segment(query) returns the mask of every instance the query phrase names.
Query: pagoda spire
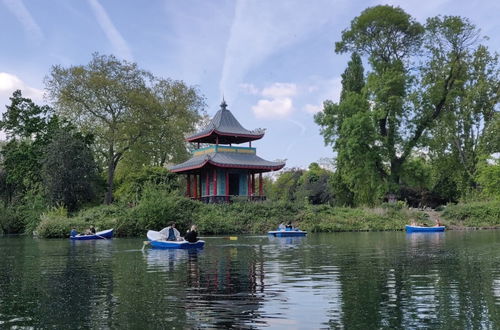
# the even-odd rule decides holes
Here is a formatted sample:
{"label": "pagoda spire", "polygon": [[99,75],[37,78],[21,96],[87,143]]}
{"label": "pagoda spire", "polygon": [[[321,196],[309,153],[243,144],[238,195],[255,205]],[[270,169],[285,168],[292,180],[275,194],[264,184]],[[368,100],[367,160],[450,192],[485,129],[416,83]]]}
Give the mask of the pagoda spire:
{"label": "pagoda spire", "polygon": [[224,96],[223,94],[223,99],[221,104],[220,105],[221,109],[223,110],[227,110],[227,104],[224,98]]}

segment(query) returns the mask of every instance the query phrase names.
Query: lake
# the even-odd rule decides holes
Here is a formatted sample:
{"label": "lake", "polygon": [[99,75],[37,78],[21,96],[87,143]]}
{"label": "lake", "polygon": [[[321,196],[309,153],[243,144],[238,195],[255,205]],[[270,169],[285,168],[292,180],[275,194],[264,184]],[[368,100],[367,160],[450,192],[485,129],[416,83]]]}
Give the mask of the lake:
{"label": "lake", "polygon": [[142,249],[143,239],[120,239],[92,241],[47,240],[24,237],[0,237],[0,328],[19,327],[50,328],[118,328],[122,329],[165,328],[313,329],[328,328],[368,329],[436,328],[457,329],[500,329],[500,231],[450,231],[443,233],[409,233],[399,232],[310,234],[306,237],[278,238],[263,236],[239,236],[237,241],[221,237],[206,237],[206,247],[200,251]]}

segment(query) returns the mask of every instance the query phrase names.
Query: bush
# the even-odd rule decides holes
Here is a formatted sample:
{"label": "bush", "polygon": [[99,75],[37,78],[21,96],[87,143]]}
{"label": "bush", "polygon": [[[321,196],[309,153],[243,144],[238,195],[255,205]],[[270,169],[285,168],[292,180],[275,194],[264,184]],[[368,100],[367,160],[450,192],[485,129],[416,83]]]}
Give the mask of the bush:
{"label": "bush", "polygon": [[442,215],[453,225],[467,227],[500,227],[500,201],[495,201],[472,202],[465,204],[447,205],[447,206]]}

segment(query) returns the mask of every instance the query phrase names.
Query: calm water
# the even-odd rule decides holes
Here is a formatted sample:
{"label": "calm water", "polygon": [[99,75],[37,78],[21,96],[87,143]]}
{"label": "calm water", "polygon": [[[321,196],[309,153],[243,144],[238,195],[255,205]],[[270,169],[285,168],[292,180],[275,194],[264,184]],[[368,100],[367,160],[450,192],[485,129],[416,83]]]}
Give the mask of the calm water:
{"label": "calm water", "polygon": [[52,328],[109,328],[132,329],[155,328],[232,328],[310,329],[327,328],[368,329],[391,328],[500,329],[500,231],[407,234],[403,232],[316,234],[303,238],[270,238],[266,236],[241,236],[235,241],[219,238],[207,238],[205,250],[197,252],[178,250],[141,250],[143,239],[117,239],[106,241],[86,241],[78,242],[11,237],[0,237],[0,328],[19,327]]}

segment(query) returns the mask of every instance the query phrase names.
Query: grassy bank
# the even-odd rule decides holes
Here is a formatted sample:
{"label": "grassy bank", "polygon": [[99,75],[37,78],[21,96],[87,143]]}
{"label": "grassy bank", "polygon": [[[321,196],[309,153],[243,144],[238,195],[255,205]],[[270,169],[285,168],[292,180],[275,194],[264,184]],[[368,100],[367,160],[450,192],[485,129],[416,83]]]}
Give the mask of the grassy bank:
{"label": "grassy bank", "polygon": [[500,201],[485,201],[483,202],[472,202],[464,204],[448,205],[442,213],[442,217],[451,228],[459,229],[468,228],[500,228]]}
{"label": "grassy bank", "polygon": [[277,227],[278,223],[291,221],[294,225],[311,232],[358,231],[381,230],[402,230],[404,225],[414,220],[425,222],[425,216],[422,212],[412,211],[399,204],[389,205],[373,209],[329,207],[324,205],[316,206],[310,205],[300,206],[290,203],[279,203],[270,201],[253,203],[237,202],[230,204],[205,204],[167,193],[153,191],[145,193],[145,198],[137,205],[132,207],[122,204],[95,207],[84,210],[72,216],[68,216],[63,210],[57,209],[44,213],[36,230],[37,235],[41,237],[66,237],[72,226],[81,231],[93,224],[99,229],[115,228],[115,235],[121,237],[144,237],[148,229],[161,229],[174,220],[182,233],[193,223],[197,224],[200,232],[204,235],[221,234],[262,234]]}
{"label": "grassy bank", "polygon": [[[252,203],[242,202],[235,202],[231,204],[205,204],[150,186],[143,193],[141,200],[134,206],[120,203],[89,208],[70,216],[62,209],[55,209],[42,215],[35,232],[41,237],[67,237],[72,226],[81,232],[92,224],[101,230],[115,227],[115,235],[119,237],[144,237],[148,229],[159,230],[174,220],[182,233],[186,231],[192,223],[197,224],[201,235],[238,234],[262,234],[277,227],[278,223],[291,221],[296,227],[312,232],[364,231],[400,230],[413,221],[423,224],[434,225],[434,221],[424,212],[407,208],[404,203],[384,204],[377,208],[355,208],[333,207],[325,205],[303,205],[269,201]],[[500,201],[448,206],[440,216],[442,222],[449,227],[493,227],[500,226]]]}

